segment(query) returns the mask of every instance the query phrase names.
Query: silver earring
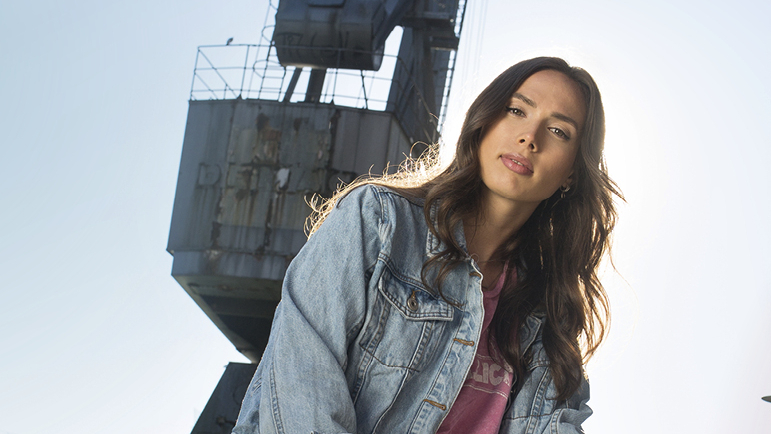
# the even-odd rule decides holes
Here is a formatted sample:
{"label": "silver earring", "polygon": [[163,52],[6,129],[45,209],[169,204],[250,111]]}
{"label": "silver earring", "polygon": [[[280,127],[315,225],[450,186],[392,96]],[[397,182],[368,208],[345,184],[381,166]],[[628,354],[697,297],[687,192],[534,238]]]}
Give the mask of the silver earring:
{"label": "silver earring", "polygon": [[561,199],[564,199],[566,195],[569,191],[570,191],[571,187],[568,183],[568,185],[564,185],[560,187],[561,195]]}

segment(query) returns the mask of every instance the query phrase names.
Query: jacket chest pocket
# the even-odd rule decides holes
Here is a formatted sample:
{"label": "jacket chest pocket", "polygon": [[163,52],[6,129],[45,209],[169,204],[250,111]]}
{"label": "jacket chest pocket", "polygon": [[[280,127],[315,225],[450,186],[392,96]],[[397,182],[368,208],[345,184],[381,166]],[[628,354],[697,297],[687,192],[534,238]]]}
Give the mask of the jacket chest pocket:
{"label": "jacket chest pocket", "polygon": [[443,330],[453,318],[453,308],[448,303],[424,290],[419,282],[412,282],[406,279],[401,279],[386,270],[378,281],[378,291],[368,323],[365,327],[360,344],[364,350],[371,355],[381,364],[392,367],[420,370],[428,355],[434,353]]}

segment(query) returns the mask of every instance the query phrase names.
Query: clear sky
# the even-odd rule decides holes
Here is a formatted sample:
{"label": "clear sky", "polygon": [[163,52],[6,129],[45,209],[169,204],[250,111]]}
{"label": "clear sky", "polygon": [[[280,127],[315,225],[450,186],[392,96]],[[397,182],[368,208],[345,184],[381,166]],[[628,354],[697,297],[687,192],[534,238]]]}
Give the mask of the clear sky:
{"label": "clear sky", "polygon": [[[170,277],[171,257],[165,250],[197,45],[257,42],[268,1],[78,1],[0,2],[0,277],[0,434],[109,432],[114,433],[189,433],[229,361],[246,361]],[[615,258],[619,274],[607,272],[604,279],[614,308],[611,337],[589,366],[594,414],[584,426],[589,433],[766,433],[771,425],[771,406],[759,397],[771,394],[771,203],[767,191],[771,186],[771,87],[768,83],[771,4],[755,1],[552,1],[470,0],[445,136],[452,137],[471,98],[498,73],[518,60],[539,55],[557,55],[592,72],[603,93],[608,125],[607,156],[610,172],[626,194],[616,235]]]}

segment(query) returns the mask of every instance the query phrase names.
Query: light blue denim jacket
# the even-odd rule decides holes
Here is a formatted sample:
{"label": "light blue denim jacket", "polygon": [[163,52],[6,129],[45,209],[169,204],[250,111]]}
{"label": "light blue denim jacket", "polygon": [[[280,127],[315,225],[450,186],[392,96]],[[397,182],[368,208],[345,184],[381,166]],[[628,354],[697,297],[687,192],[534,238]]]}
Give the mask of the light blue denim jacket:
{"label": "light blue denim jacket", "polygon": [[[274,433],[435,433],[454,402],[472,364],[479,341],[484,312],[480,269],[472,259],[451,271],[442,287],[445,297],[455,303],[456,307],[424,288],[420,276],[422,265],[440,246],[425,224],[422,202],[408,199],[384,187],[366,186],[355,189],[337,204],[318,231],[311,237],[288,268],[266,351],[246,394],[233,434]],[[580,424],[591,414],[588,384],[585,380],[576,394],[566,402],[553,401],[556,392],[541,339],[542,318],[530,314],[521,331],[521,342],[533,355],[519,393],[511,397],[499,432],[504,433],[583,433]],[[463,246],[464,241],[461,227],[456,233]]]}

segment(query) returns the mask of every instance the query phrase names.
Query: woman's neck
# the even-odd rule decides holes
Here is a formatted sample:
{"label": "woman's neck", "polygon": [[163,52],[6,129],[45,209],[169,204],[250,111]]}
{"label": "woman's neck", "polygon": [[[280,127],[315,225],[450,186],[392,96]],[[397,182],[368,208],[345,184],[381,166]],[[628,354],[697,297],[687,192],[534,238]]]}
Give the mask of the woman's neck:
{"label": "woman's neck", "polygon": [[503,259],[494,257],[500,246],[520,229],[529,218],[538,204],[522,203],[515,202],[487,193],[483,191],[482,209],[473,216],[465,217],[463,222],[467,248],[470,254],[474,255],[477,262],[487,262]]}

